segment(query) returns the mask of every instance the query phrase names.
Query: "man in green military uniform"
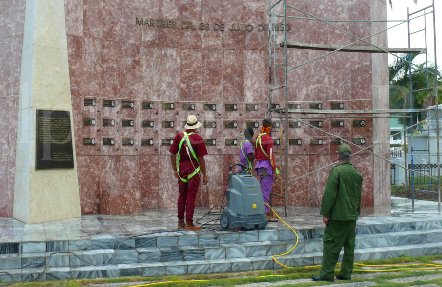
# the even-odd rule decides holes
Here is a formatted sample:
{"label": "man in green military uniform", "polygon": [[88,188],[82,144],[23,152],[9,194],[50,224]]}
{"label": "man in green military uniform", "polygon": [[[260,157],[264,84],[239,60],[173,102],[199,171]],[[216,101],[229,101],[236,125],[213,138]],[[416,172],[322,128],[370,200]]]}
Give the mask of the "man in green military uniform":
{"label": "man in green military uniform", "polygon": [[353,268],[356,222],[360,214],[361,204],[362,176],[353,166],[350,162],[352,150],[347,144],[343,144],[338,147],[339,160],[339,164],[332,169],[329,175],[322,201],[320,213],[323,217],[323,221],[326,225],[323,240],[323,261],[320,275],[313,277],[313,281],[334,281],[334,269],[338,260],[341,249],[344,247],[344,253],[340,272],[335,278],[342,280],[351,280],[351,276]]}

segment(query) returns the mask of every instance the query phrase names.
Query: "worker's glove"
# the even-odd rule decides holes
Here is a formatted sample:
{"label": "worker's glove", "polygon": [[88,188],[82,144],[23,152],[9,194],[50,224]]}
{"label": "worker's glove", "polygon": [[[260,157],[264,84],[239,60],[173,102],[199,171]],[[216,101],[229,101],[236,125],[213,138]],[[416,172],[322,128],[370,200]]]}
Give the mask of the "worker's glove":
{"label": "worker's glove", "polygon": [[280,172],[278,168],[276,168],[275,171],[276,175],[280,175]]}

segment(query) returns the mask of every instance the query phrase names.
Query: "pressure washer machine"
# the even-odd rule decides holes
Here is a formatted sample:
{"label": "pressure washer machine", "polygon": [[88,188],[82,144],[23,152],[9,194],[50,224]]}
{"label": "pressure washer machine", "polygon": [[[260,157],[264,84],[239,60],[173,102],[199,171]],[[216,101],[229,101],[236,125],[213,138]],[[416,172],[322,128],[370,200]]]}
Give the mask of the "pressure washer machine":
{"label": "pressure washer machine", "polygon": [[[263,198],[261,191],[260,184],[256,178],[252,175],[244,172],[245,167],[239,164],[235,164],[229,167],[229,177],[226,194],[227,202],[226,206],[223,211],[220,218],[220,224],[223,229],[233,229],[237,228],[252,229],[263,229],[267,226],[267,222]],[[234,167],[241,166],[241,172],[235,172]]]}

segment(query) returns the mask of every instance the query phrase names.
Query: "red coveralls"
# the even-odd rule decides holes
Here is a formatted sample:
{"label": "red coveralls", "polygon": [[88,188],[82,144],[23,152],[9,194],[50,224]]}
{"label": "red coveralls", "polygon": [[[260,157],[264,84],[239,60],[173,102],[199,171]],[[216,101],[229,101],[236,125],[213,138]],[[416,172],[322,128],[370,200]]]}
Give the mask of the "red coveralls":
{"label": "red coveralls", "polygon": [[[196,195],[199,189],[201,178],[200,174],[198,173],[187,181],[186,183],[180,180],[179,181],[178,213],[178,219],[182,220],[185,218],[187,223],[193,222],[193,218],[194,212]],[[181,178],[185,178],[195,170],[199,165],[192,155],[190,151],[187,153],[184,142],[180,151],[180,157],[179,172]],[[189,136],[189,138],[192,147],[197,157],[200,158],[208,154],[203,138],[200,135],[196,134],[194,130],[186,130],[186,133],[194,133]],[[175,137],[169,151],[169,152],[177,156],[179,149],[179,144],[184,135],[180,131]]]}

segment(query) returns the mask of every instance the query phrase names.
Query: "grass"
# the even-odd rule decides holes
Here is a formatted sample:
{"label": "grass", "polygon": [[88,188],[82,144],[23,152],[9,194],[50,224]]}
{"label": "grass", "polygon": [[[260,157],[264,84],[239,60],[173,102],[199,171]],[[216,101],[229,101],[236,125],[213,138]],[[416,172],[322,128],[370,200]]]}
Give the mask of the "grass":
{"label": "grass", "polygon": [[[140,283],[136,282],[152,283],[163,282],[160,284],[152,284],[149,286],[176,286],[180,287],[189,286],[233,286],[241,284],[265,282],[275,282],[288,280],[309,279],[314,275],[318,274],[320,266],[313,266],[295,267],[278,270],[270,270],[247,272],[208,274],[199,275],[177,276],[151,277],[130,277],[88,280],[73,280],[18,283],[7,286],[14,287],[84,287],[94,284],[127,283],[125,286],[129,286]],[[359,275],[367,272],[361,271],[361,267],[355,266],[355,270],[352,282],[359,282],[368,281],[375,282],[379,286],[387,287],[406,286],[417,286],[427,284],[433,284],[438,286],[442,286],[442,278],[430,278],[427,280],[422,280],[422,275],[437,274],[441,274],[441,270],[433,270],[425,271],[419,270],[417,265],[414,270],[406,270],[390,273],[379,273],[371,274],[370,278]],[[405,264],[425,264],[431,263],[436,260],[442,260],[442,255],[433,255],[435,256],[415,257],[404,257],[371,261],[359,262],[368,265]],[[309,282],[297,282],[295,286],[305,287],[323,285],[330,285],[327,283]],[[392,279],[411,277],[416,275],[417,279],[409,282],[391,282]],[[201,282],[192,280],[205,280]]]}

